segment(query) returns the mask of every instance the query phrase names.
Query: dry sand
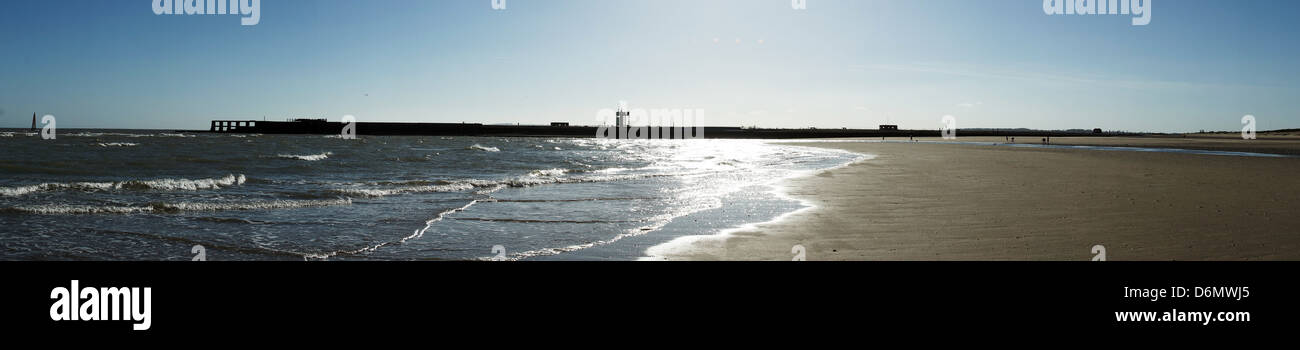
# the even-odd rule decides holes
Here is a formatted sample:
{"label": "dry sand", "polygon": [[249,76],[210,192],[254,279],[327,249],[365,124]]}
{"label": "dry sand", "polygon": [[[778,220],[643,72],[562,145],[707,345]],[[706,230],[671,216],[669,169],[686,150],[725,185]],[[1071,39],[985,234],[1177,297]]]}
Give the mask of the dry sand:
{"label": "dry sand", "polygon": [[[1093,245],[1105,245],[1108,260],[1300,260],[1300,158],[1274,158],[1187,154],[914,143],[800,143],[806,146],[835,148],[876,155],[875,159],[789,181],[784,192],[813,206],[777,220],[718,235],[687,237],[650,249],[651,260],[792,260],[792,246],[803,245],[808,260],[1090,260]],[[1076,143],[1198,148],[1196,144],[1146,139],[1100,138],[1072,140]],[[1279,140],[1262,147],[1241,147],[1239,139],[1194,142],[1224,142],[1233,151],[1300,150],[1300,140]]]}

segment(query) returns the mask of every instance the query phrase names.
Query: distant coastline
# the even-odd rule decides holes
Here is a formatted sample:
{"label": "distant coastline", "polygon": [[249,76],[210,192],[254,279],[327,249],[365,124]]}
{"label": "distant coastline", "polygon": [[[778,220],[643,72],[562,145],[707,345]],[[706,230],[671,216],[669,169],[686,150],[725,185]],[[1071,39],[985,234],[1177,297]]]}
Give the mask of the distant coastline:
{"label": "distant coastline", "polygon": [[[566,123],[555,125],[488,125],[477,123],[406,123],[384,122],[356,122],[356,135],[452,136],[546,137],[597,137],[600,126],[571,126]],[[769,139],[899,137],[941,137],[940,129],[916,130],[850,129],[846,128],[833,129],[815,128],[792,129],[703,126],[703,138],[716,139]],[[332,122],[321,119],[300,119],[289,121],[213,120],[209,130],[192,130],[188,132],[281,134],[311,134],[328,135],[341,133],[346,124],[342,122]],[[958,129],[960,136],[1020,137],[1025,136],[1055,137],[1074,136],[1104,137],[1109,136],[1132,136],[1137,134],[1125,132],[1103,132],[1091,130],[970,129]]]}

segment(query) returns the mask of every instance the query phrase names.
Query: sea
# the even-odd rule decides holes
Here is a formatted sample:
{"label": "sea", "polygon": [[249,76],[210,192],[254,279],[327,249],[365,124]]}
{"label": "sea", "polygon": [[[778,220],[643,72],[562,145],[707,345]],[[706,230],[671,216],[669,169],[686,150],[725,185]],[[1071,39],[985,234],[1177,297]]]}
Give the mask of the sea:
{"label": "sea", "polygon": [[11,129],[0,132],[0,260],[259,260],[638,260],[649,248],[683,236],[709,235],[749,224],[768,221],[808,205],[781,192],[782,180],[868,159],[866,155],[830,149],[789,145],[760,140],[618,140],[583,138],[361,136],[349,140],[338,136],[193,133],[152,130],[58,130],[54,139],[43,139],[39,132]]}

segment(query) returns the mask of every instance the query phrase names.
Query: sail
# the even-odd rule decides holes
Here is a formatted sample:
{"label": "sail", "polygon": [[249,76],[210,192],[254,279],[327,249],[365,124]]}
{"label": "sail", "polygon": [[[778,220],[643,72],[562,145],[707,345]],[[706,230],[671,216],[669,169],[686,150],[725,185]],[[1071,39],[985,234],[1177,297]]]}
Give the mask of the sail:
{"label": "sail", "polygon": [[32,130],[36,130],[37,128],[37,120],[36,113],[33,114],[33,115],[31,127]]}

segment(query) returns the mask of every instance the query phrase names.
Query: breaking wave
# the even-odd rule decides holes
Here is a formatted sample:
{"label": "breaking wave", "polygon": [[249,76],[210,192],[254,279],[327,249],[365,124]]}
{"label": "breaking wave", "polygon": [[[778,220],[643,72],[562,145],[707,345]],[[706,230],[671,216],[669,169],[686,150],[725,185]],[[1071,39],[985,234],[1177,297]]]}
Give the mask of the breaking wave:
{"label": "breaking wave", "polygon": [[563,175],[570,171],[566,169],[557,169],[539,170],[530,171],[529,176],[536,177],[555,177]]}
{"label": "breaking wave", "polygon": [[241,185],[246,182],[246,177],[242,174],[232,174],[219,178],[197,179],[168,179],[146,180],[134,180],[115,182],[85,182],[63,183],[44,183],[36,185],[13,187],[0,187],[0,196],[20,196],[38,192],[44,192],[68,190],[81,191],[147,190],[178,191],[192,191],[214,189]]}
{"label": "breaking wave", "polygon": [[317,161],[326,159],[334,153],[331,152],[325,152],[325,153],[310,155],[300,155],[280,154],[276,156],[280,158],[293,159],[307,161]]}
{"label": "breaking wave", "polygon": [[47,215],[104,214],[174,213],[201,211],[237,211],[283,209],[349,205],[353,203],[349,198],[326,200],[279,200],[240,202],[212,202],[208,203],[194,202],[164,203],[152,203],[147,205],[133,206],[115,206],[71,205],[63,204],[20,206],[2,208],[0,212]]}
{"label": "breaking wave", "polygon": [[[347,196],[366,197],[381,197],[412,193],[453,192],[458,192],[478,189],[475,194],[485,194],[506,188],[516,188],[555,184],[604,182],[639,179],[657,177],[680,176],[680,174],[646,174],[604,175],[573,177],[558,177],[569,171],[562,169],[532,171],[528,176],[511,179],[497,180],[467,179],[446,181],[411,181],[402,183],[386,182],[371,182],[350,187],[331,189],[333,193]],[[393,185],[396,184],[406,184],[399,186],[392,186],[372,187],[376,185]]]}
{"label": "breaking wave", "polygon": [[411,193],[450,192],[455,192],[468,190],[475,187],[469,184],[448,184],[446,185],[431,185],[409,186],[390,188],[344,188],[332,190],[336,193],[351,196],[366,197],[383,197],[393,195]]}

